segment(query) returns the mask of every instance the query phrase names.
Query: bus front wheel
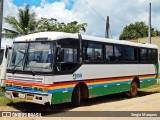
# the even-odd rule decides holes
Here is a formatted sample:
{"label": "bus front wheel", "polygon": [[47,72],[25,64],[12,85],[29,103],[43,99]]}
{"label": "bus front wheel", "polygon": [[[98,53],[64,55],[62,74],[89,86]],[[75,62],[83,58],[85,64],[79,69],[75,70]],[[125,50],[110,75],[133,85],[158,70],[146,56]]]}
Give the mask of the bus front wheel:
{"label": "bus front wheel", "polygon": [[74,90],[72,96],[72,103],[74,107],[76,107],[80,106],[81,95],[80,91],[80,87],[78,85]]}
{"label": "bus front wheel", "polygon": [[132,97],[136,97],[138,92],[138,85],[136,81],[132,81],[130,89],[130,96]]}

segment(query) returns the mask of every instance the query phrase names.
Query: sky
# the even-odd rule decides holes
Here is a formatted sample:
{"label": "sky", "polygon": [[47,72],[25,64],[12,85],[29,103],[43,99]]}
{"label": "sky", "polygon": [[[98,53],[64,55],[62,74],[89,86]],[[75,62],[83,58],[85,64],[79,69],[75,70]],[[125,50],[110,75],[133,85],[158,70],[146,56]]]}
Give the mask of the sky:
{"label": "sky", "polygon": [[[17,19],[18,8],[22,8],[24,5],[29,4],[31,8],[31,10],[35,12],[38,18],[44,17],[49,18],[56,18],[58,21],[67,23],[75,20],[79,22],[80,23],[87,23],[87,31],[81,34],[83,34],[100,37],[104,37],[105,33],[106,19],[108,15],[110,18],[110,38],[117,39],[118,39],[120,34],[125,26],[131,24],[129,23],[134,23],[137,21],[143,21],[147,24],[148,24],[149,18],[148,19],[149,13],[149,4],[151,1],[152,5],[152,25],[155,29],[160,30],[160,23],[159,25],[160,19],[160,1],[158,0],[4,0],[4,17],[11,16],[15,16]],[[6,42],[11,40],[8,39],[3,39],[2,44],[4,46],[7,44],[12,42]],[[11,27],[7,24],[3,23],[3,28],[7,28]]]}

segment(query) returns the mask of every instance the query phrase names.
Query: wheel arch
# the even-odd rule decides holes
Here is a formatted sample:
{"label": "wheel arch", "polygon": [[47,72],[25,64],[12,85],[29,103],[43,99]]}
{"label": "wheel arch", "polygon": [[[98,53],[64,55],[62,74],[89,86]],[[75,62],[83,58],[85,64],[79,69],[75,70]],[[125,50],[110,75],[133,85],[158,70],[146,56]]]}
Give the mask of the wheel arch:
{"label": "wheel arch", "polygon": [[80,87],[81,98],[84,99],[88,99],[89,97],[89,92],[87,84],[83,82],[79,82],[74,88],[72,92],[72,96],[74,91],[77,87]]}
{"label": "wheel arch", "polygon": [[136,82],[138,86],[139,89],[140,87],[140,81],[138,76],[135,76],[132,81],[132,82],[135,81],[136,81]]}

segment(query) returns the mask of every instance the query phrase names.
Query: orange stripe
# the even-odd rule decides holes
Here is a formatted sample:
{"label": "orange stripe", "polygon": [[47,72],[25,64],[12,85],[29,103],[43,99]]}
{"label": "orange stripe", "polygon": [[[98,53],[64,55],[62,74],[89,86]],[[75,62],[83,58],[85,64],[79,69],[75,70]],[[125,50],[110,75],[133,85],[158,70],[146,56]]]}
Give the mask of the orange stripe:
{"label": "orange stripe", "polygon": [[[74,81],[66,82],[62,82],[51,84],[42,84],[30,82],[24,82],[13,80],[6,80],[6,83],[17,85],[29,86],[38,87],[58,87],[70,85],[74,85],[73,86],[79,83],[79,82],[83,82],[87,84],[89,83],[90,84],[96,84],[96,83],[100,84],[102,82],[111,82],[122,81],[133,80],[134,76],[129,76],[131,77],[127,77],[111,78],[98,79],[92,80],[86,80]],[[136,77],[139,77],[140,79],[144,78],[155,77],[155,74],[151,74],[153,75],[141,75]]]}

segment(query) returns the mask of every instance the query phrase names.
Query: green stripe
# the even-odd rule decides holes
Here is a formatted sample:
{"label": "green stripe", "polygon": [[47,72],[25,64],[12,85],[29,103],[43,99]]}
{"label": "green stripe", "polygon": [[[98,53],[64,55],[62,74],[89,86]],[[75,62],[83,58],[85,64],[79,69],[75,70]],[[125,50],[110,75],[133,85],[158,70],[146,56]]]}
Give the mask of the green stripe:
{"label": "green stripe", "polygon": [[157,64],[159,63],[155,64],[156,72],[156,79],[158,79],[159,71],[159,64]]}
{"label": "green stripe", "polygon": [[58,104],[67,102],[71,102],[72,91],[67,91],[69,92],[61,92],[53,93],[52,96],[52,104]]}
{"label": "green stripe", "polygon": [[156,78],[155,80],[147,81],[140,82],[140,88],[144,88],[148,87],[152,85],[155,85],[157,82]]}

